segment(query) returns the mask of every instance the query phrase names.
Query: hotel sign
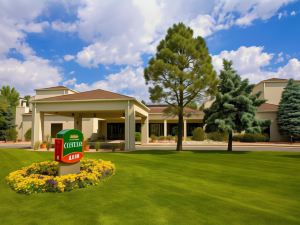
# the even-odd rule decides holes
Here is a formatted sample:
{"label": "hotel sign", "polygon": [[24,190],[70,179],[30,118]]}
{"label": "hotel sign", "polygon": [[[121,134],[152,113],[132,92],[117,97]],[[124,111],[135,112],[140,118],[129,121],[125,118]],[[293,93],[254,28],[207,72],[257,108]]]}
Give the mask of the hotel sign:
{"label": "hotel sign", "polygon": [[83,156],[83,135],[79,130],[73,129],[66,129],[68,130],[63,130],[58,133],[55,140],[55,160],[60,162],[67,163],[75,163],[80,161]]}

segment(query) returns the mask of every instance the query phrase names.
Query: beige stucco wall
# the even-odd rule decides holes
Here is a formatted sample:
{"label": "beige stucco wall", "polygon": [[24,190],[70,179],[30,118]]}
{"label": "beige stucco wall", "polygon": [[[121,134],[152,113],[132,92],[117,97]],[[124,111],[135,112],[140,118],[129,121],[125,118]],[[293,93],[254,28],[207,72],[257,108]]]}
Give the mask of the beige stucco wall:
{"label": "beige stucco wall", "polygon": [[280,101],[283,90],[287,84],[286,82],[278,82],[276,83],[265,83],[265,88],[264,97],[267,101],[267,103],[278,105]]}
{"label": "beige stucco wall", "polygon": [[254,86],[252,93],[255,94],[259,92],[261,92],[260,96],[259,97],[260,99],[264,99],[264,83],[262,82]]}
{"label": "beige stucco wall", "polygon": [[[73,117],[69,117],[57,115],[48,115],[46,114],[44,118],[44,135],[51,135],[51,124],[54,123],[62,123],[63,125],[63,129],[73,129],[74,127],[74,119]],[[82,131],[85,137],[89,138],[93,135],[97,135],[98,129],[98,119],[96,118],[83,118],[82,121]],[[21,140],[25,140],[24,136],[27,130],[31,128],[32,124],[32,115],[30,114],[24,114],[22,118],[22,126],[20,130],[19,131],[19,139]]]}
{"label": "beige stucco wall", "polygon": [[282,136],[279,132],[277,122],[277,112],[257,112],[256,115],[257,118],[260,119],[265,120],[269,120],[271,121],[270,130],[270,141],[286,141],[286,138]]}

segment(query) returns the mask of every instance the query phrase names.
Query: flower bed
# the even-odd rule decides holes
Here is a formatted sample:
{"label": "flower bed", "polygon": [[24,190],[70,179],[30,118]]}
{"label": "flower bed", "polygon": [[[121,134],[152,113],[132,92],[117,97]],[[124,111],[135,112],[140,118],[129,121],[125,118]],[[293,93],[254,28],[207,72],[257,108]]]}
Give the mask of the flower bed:
{"label": "flower bed", "polygon": [[66,175],[58,176],[58,162],[52,161],[47,161],[38,163],[34,163],[29,166],[16,171],[10,173],[6,178],[7,182],[15,192],[27,194],[49,192],[61,192],[70,191],[74,189],[88,187],[86,186],[97,185],[102,180],[114,174],[115,170],[114,164],[109,161],[97,160],[93,160],[90,159],[86,160],[81,160],[80,170],[80,174],[70,174]]}

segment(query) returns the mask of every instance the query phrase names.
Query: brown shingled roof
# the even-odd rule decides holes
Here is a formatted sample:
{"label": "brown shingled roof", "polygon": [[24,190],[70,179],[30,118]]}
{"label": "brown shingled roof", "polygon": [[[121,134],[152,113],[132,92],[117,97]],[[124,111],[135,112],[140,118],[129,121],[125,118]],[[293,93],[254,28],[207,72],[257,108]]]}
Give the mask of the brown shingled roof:
{"label": "brown shingled roof", "polygon": [[[150,113],[164,113],[164,110],[169,106],[165,105],[147,105],[147,106],[150,110],[149,114]],[[185,108],[185,112],[187,113],[191,113],[200,114],[202,113],[198,110],[190,108]]]}
{"label": "brown shingled roof", "polygon": [[256,109],[258,110],[256,111],[261,112],[265,112],[274,111],[274,112],[278,111],[278,105],[268,103],[264,103]]}
{"label": "brown shingled roof", "polygon": [[95,90],[83,92],[73,94],[63,95],[36,100],[37,102],[48,101],[63,101],[90,100],[94,100],[101,99],[99,100],[110,99],[115,99],[130,100],[134,98],[128,96],[112,92],[99,89],[98,89],[96,90]]}

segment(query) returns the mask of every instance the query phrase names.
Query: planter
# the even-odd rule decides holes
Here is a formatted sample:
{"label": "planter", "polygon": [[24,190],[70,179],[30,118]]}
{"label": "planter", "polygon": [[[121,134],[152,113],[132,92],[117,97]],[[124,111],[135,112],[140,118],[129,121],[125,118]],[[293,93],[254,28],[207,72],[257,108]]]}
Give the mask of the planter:
{"label": "planter", "polygon": [[87,144],[84,148],[84,151],[89,151],[90,150],[90,146],[88,145]]}
{"label": "planter", "polygon": [[40,146],[41,149],[45,149],[47,147],[46,143],[42,143]]}

